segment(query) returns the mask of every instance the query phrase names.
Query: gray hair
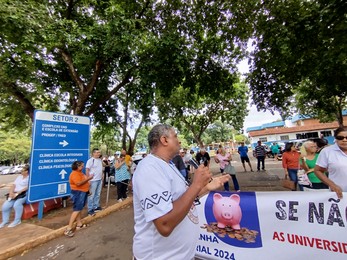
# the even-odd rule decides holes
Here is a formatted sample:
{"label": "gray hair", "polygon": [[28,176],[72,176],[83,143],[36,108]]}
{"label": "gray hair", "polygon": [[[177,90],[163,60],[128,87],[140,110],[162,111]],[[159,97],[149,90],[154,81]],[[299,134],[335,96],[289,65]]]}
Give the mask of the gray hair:
{"label": "gray hair", "polygon": [[163,136],[168,137],[170,133],[170,131],[174,130],[172,126],[165,124],[158,124],[152,128],[148,135],[148,140],[149,146],[151,150],[159,145],[160,141],[160,138]]}
{"label": "gray hair", "polygon": [[316,144],[315,142],[311,141],[305,141],[303,144],[304,148],[307,149],[309,145]]}

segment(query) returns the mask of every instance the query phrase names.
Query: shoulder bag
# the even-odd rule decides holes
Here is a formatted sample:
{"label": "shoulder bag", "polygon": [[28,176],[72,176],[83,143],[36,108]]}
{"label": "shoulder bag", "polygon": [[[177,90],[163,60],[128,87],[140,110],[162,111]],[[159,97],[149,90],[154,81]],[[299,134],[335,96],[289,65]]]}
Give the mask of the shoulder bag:
{"label": "shoulder bag", "polygon": [[[27,192],[25,191],[20,193],[14,198],[10,200],[16,200],[20,198],[24,198],[25,197]],[[6,194],[5,195],[7,201],[9,198],[9,193],[8,193]]]}
{"label": "shoulder bag", "polygon": [[281,182],[282,186],[282,187],[290,190],[295,190],[296,188],[295,182],[290,180],[286,174],[285,177]]}
{"label": "shoulder bag", "polygon": [[[308,177],[308,176],[305,170],[303,169],[301,169],[300,163],[300,159],[299,161],[299,168],[297,172],[298,184],[305,186],[312,186],[312,184]],[[305,160],[305,157],[302,159]]]}
{"label": "shoulder bag", "polygon": [[229,174],[232,175],[236,175],[236,171],[234,165],[233,167],[230,163],[226,165],[224,171],[224,172]]}

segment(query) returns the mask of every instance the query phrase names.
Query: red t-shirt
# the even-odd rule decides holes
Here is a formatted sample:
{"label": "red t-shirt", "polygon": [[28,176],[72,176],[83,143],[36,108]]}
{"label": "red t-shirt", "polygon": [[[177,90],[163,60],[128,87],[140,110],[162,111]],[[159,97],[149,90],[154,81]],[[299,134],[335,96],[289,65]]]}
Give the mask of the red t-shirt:
{"label": "red t-shirt", "polygon": [[89,182],[84,183],[83,185],[78,186],[75,184],[79,183],[87,178],[85,174],[82,173],[84,172],[78,171],[72,171],[71,175],[70,173],[69,181],[71,189],[72,190],[76,190],[86,192],[89,190],[89,186],[90,186]]}
{"label": "red t-shirt", "polygon": [[297,169],[301,168],[299,166],[300,153],[296,151],[291,151],[289,152],[284,152],[282,156],[282,164],[283,168],[292,169]]}

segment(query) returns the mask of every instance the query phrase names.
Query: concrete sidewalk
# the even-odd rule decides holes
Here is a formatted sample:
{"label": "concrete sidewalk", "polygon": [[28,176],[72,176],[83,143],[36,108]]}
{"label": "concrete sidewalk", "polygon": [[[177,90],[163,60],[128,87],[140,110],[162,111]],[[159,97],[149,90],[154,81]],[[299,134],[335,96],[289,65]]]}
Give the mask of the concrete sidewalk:
{"label": "concrete sidewalk", "polygon": [[[20,254],[25,251],[31,249],[57,237],[62,236],[71,213],[71,206],[67,208],[59,209],[63,211],[58,214],[65,214],[65,219],[56,221],[59,222],[55,227],[49,228],[42,226],[39,221],[23,221],[23,223],[13,228],[7,228],[7,227],[0,229],[0,259],[7,259],[13,256]],[[237,178],[240,185],[241,192],[244,191],[286,191],[282,188],[280,180],[285,176],[280,162],[275,161],[272,159],[266,159],[266,167],[267,171],[263,171],[257,172],[256,169],[255,159],[250,157],[254,172],[249,171],[245,172],[239,160],[239,156],[235,154],[233,157],[234,161],[231,164],[235,166],[237,173]],[[133,203],[131,197],[120,203],[117,203],[114,197],[113,199],[103,211],[97,213],[94,217],[88,216],[83,219],[84,224],[94,221],[122,208],[123,207]],[[216,175],[220,174],[219,171],[219,167],[212,158],[210,167],[213,174]],[[105,197],[105,192],[100,200],[104,201]],[[115,197],[114,189],[114,186],[111,194]],[[233,187],[231,181],[230,183],[231,190]],[[53,218],[58,218],[58,217],[53,214]],[[82,215],[86,215],[86,211]],[[43,217],[45,220],[45,215]]]}
{"label": "concrete sidewalk", "polygon": [[[13,228],[7,228],[7,227],[0,229],[0,259],[8,259],[23,252],[45,243],[53,239],[63,235],[66,226],[61,227],[57,229],[52,229],[40,226],[40,225],[25,223],[25,222]],[[100,218],[101,218],[130,204],[132,204],[132,198],[128,198],[122,202],[112,205],[99,212],[94,216],[88,216],[83,219],[83,223],[87,224]],[[69,217],[71,213],[71,208],[65,210]]]}

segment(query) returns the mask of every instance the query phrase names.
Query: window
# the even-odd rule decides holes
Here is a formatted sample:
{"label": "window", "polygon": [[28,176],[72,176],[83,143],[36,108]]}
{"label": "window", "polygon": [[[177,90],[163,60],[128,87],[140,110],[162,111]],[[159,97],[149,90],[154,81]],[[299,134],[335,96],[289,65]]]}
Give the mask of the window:
{"label": "window", "polygon": [[314,138],[319,137],[318,134],[318,132],[310,132],[306,133],[296,134],[296,139],[303,139]]}
{"label": "window", "polygon": [[331,136],[332,136],[332,132],[330,130],[328,131],[321,131],[321,133],[324,137]]}
{"label": "window", "polygon": [[302,134],[296,134],[296,139],[304,139],[305,137],[304,138],[305,134],[304,133]]}
{"label": "window", "polygon": [[282,135],[284,136],[280,136],[280,140],[289,140],[289,135]]}
{"label": "window", "polygon": [[263,142],[267,142],[267,137],[263,137],[259,138],[259,141]]}
{"label": "window", "polygon": [[319,137],[318,132],[312,132],[310,133],[306,133],[306,137],[304,138],[314,138]]}

